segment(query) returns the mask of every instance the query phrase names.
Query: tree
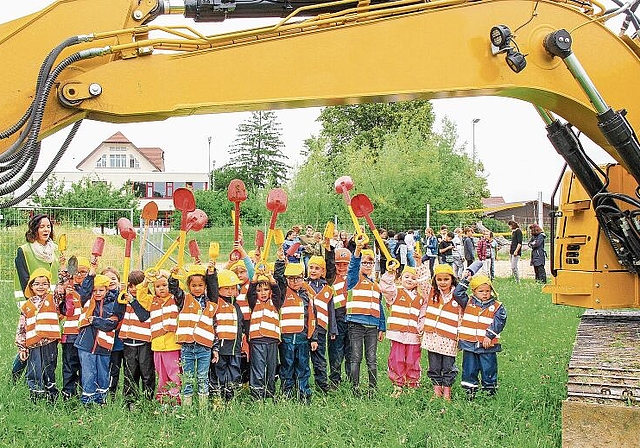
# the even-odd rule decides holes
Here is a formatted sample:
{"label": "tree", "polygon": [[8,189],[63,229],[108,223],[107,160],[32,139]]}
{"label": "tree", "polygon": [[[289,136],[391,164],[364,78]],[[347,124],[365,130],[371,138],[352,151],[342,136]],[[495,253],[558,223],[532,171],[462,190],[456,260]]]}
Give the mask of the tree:
{"label": "tree", "polygon": [[244,180],[249,187],[263,188],[270,184],[278,186],[287,180],[287,171],[289,167],[284,161],[288,158],[281,152],[284,145],[281,138],[281,128],[274,111],[258,111],[252,113],[251,117],[246,121],[240,124],[237,129],[238,135],[230,151],[232,160],[224,167],[235,171],[238,177]]}

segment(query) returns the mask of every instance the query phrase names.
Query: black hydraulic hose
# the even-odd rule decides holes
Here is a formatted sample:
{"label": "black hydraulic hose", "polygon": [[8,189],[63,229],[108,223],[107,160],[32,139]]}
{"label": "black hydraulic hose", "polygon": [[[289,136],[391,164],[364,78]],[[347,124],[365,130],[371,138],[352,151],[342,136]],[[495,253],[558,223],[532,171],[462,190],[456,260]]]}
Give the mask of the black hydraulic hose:
{"label": "black hydraulic hose", "polygon": [[[45,171],[43,173],[27,190],[18,196],[4,203],[0,203],[0,209],[1,209],[13,206],[17,204],[28,197],[39,188],[48,177],[64,154],[68,148],[83,120],[78,120],[73,126],[70,132],[56,155]],[[0,190],[0,195],[7,194]]]}
{"label": "black hydraulic hose", "polygon": [[[550,259],[551,273],[553,277],[557,277],[557,269],[555,269],[555,233],[556,223],[555,219],[550,219]],[[558,192],[564,175],[567,169],[568,164],[565,162],[560,172],[558,179],[554,188],[550,199],[551,203],[551,207],[555,208],[555,197]],[[557,212],[550,212],[553,218],[557,217]]]}
{"label": "black hydraulic hose", "polygon": [[36,103],[30,126],[25,132],[28,136],[28,140],[23,151],[22,155],[10,172],[0,176],[0,184],[7,182],[23,169],[28,160],[32,158],[37,151],[37,141],[47,100],[54,83],[61,72],[70,65],[82,59],[83,55],[79,52],[71,55],[58,64],[48,77],[41,90],[41,94],[36,99]]}

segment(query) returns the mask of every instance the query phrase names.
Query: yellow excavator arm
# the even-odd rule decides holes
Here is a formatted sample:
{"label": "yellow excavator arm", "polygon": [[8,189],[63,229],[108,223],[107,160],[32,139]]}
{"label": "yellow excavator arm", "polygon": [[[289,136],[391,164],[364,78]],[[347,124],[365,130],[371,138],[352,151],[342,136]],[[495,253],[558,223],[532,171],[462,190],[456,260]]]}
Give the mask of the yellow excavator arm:
{"label": "yellow excavator arm", "polygon": [[[633,210],[640,209],[635,192],[640,176],[640,148],[632,129],[640,127],[640,91],[630,83],[640,78],[640,50],[635,38],[615,34],[602,23],[612,14],[597,2],[508,0],[462,0],[371,2],[340,1],[321,4],[204,0],[60,0],[38,13],[0,25],[0,105],[0,164],[10,164],[34,149],[41,138],[84,118],[113,122],[139,122],[193,114],[467,96],[500,96],[521,99],[536,106],[543,120],[531,126],[546,125],[552,142],[574,173],[566,180],[552,254],[554,282],[550,287],[557,302],[597,308],[639,306],[640,232]],[[164,14],[179,14],[199,20],[221,20],[228,16],[286,16],[275,26],[217,35],[204,35],[192,26],[154,26],[154,19]],[[597,170],[582,156],[576,135],[566,121],[593,140],[621,164],[616,170],[627,180],[614,184],[622,189],[610,191],[608,174]],[[0,184],[29,178],[19,171],[33,161],[25,155],[22,163],[0,172]],[[621,289],[630,293],[623,299],[613,299]],[[630,24],[638,26],[636,17],[626,11]],[[610,193],[627,195],[623,201]]]}

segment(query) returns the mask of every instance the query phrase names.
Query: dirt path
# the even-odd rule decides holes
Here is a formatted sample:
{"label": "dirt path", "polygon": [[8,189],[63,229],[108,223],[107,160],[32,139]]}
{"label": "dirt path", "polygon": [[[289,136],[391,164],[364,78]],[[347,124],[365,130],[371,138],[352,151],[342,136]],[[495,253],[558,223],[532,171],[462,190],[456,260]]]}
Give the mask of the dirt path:
{"label": "dirt path", "polygon": [[[496,261],[495,270],[495,277],[511,277],[511,268],[509,260],[500,260],[500,259]],[[519,272],[521,278],[528,278],[532,279],[535,278],[533,267],[530,264],[530,259],[520,260],[519,265]],[[547,269],[547,276],[550,276],[549,264],[547,261],[546,271]]]}

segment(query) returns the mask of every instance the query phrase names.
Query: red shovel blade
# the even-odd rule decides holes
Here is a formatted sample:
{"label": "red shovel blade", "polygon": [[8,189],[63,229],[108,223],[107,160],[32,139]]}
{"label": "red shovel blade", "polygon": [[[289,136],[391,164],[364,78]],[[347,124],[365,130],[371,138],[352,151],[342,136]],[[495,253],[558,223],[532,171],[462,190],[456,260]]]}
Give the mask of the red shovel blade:
{"label": "red shovel blade", "polygon": [[357,217],[365,217],[374,211],[374,207],[372,203],[368,197],[364,194],[361,193],[356,195],[351,198],[351,206],[354,212]]}
{"label": "red shovel blade", "polygon": [[191,257],[198,259],[200,256],[200,250],[198,244],[196,240],[190,240],[188,244],[189,252]]}
{"label": "red shovel blade", "polygon": [[301,242],[295,242],[286,252],[288,256],[294,256],[294,255],[298,250],[301,244],[299,243]]}
{"label": "red shovel blade", "polygon": [[173,191],[173,203],[175,208],[181,212],[181,219],[180,230],[186,230],[187,220],[187,213],[195,210],[196,206],[195,198],[192,191],[186,188],[179,188]]}
{"label": "red shovel blade", "polygon": [[198,231],[202,230],[206,225],[208,221],[208,217],[205,212],[199,209],[195,209],[187,214],[187,220],[186,218],[187,223],[184,230],[189,231],[189,230]]}
{"label": "red shovel blade", "polygon": [[255,247],[260,248],[264,246],[265,238],[264,232],[261,230],[256,230],[255,245]]}
{"label": "red shovel blade", "polygon": [[118,219],[117,224],[119,232],[122,238],[129,241],[136,239],[136,233],[130,220],[124,217]]}
{"label": "red shovel blade", "polygon": [[228,187],[227,196],[229,201],[234,202],[241,202],[247,200],[247,194],[246,190],[245,185],[242,180],[238,179],[233,179],[230,183]]}
{"label": "red shovel blade", "polygon": [[91,252],[91,253],[94,257],[101,256],[102,256],[104,248],[105,242],[104,238],[100,237],[96,237],[96,241],[95,239]]}
{"label": "red shovel blade", "polygon": [[269,191],[266,202],[266,206],[268,210],[274,213],[284,213],[287,208],[287,201],[288,203],[287,193],[283,189],[279,188],[275,188]]}

